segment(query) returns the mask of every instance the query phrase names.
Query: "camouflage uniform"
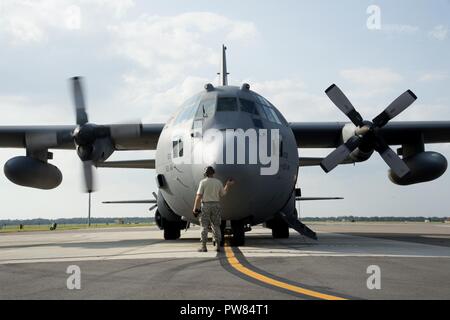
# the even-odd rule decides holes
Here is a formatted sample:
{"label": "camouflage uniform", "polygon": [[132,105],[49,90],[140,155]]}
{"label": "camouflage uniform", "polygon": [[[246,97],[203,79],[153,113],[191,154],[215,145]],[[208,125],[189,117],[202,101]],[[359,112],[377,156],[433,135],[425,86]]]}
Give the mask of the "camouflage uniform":
{"label": "camouflage uniform", "polygon": [[208,238],[208,234],[210,223],[212,228],[215,237],[215,241],[220,244],[221,236],[221,228],[220,230],[221,222],[221,211],[222,211],[220,203],[203,203],[200,218],[200,224],[202,228],[201,237],[202,247],[205,249]]}

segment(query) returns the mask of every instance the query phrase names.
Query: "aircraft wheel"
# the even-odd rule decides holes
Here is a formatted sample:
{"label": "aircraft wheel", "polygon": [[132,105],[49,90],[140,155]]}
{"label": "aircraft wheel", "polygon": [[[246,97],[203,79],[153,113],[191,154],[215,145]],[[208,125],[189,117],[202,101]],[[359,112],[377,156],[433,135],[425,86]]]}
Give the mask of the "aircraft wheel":
{"label": "aircraft wheel", "polygon": [[179,239],[181,235],[181,231],[177,222],[173,222],[169,221],[166,220],[164,224],[164,239],[167,240],[177,240]]}
{"label": "aircraft wheel", "polygon": [[234,223],[232,221],[232,227],[233,235],[231,243],[232,246],[236,247],[245,245],[245,235],[244,226],[242,223],[238,222]]}
{"label": "aircraft wheel", "polygon": [[274,239],[285,239],[289,238],[289,225],[288,227],[287,223],[284,223],[278,222],[272,229],[272,235]]}

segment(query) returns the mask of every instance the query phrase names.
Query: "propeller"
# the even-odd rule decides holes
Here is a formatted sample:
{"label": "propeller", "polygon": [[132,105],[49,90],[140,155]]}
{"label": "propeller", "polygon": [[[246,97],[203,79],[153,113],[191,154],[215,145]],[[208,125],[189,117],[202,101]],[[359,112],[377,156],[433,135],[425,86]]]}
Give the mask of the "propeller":
{"label": "propeller", "polygon": [[90,226],[91,198],[91,193],[96,191],[95,177],[93,167],[99,162],[105,161],[115,150],[115,143],[128,139],[139,138],[142,133],[142,124],[129,124],[103,125],[98,125],[90,123],[86,109],[86,105],[83,86],[83,79],[80,77],[74,77],[69,80],[75,109],[76,121],[77,126],[69,137],[64,137],[64,139],[70,139],[75,143],[78,156],[82,162],[83,175],[84,179],[84,192],[89,193],[88,214],[88,222]]}
{"label": "propeller", "polygon": [[84,94],[82,86],[82,79],[78,77],[71,78],[73,94],[76,117],[77,128],[73,131],[72,136],[77,146],[77,151],[79,156],[82,161],[82,165],[84,177],[85,192],[90,194],[95,191],[95,180],[93,170],[94,163],[89,157],[93,150],[93,146],[92,145],[98,135],[95,126],[88,123],[88,116],[86,111]]}
{"label": "propeller", "polygon": [[350,120],[357,128],[355,131],[355,135],[328,155],[321,163],[322,169],[328,173],[345,160],[352,152],[358,148],[366,152],[377,151],[385,162],[398,177],[403,177],[411,171],[403,160],[392,150],[379,133],[379,130],[387,124],[387,123],[409,107],[418,98],[410,89],[405,92],[396,99],[382,112],[370,122],[363,120],[362,116],[359,114],[349,100],[336,84],[332,84],[325,92],[330,99]]}
{"label": "propeller", "polygon": [[83,85],[83,79],[80,77],[73,77],[70,80],[74,103],[77,127],[72,131],[71,138],[76,145],[79,158],[83,163],[83,167],[85,186],[85,192],[89,193],[95,191],[95,179],[93,169],[96,163],[106,160],[115,150],[113,141],[127,139],[140,138],[142,131],[142,124],[130,124],[98,125],[89,122],[86,106]]}
{"label": "propeller", "polygon": [[[157,204],[153,205],[150,209],[149,207],[149,211],[152,211],[158,207],[158,204],[156,203]],[[157,194],[154,192],[152,192],[152,194],[154,197],[156,201],[157,202]]]}

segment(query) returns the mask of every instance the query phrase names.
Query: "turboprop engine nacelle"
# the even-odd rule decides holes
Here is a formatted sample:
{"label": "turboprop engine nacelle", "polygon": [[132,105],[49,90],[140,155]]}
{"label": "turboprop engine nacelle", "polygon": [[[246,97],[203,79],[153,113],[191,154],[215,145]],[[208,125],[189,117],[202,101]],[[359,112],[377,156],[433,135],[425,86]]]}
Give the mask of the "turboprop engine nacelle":
{"label": "turboprop engine nacelle", "polygon": [[403,159],[409,168],[410,172],[402,178],[400,178],[394,174],[390,169],[388,175],[389,179],[395,184],[400,185],[409,185],[426,182],[432,181],[439,178],[446,172],[448,165],[447,159],[441,154],[436,152],[421,152],[416,155]]}
{"label": "turboprop engine nacelle", "polygon": [[[374,150],[370,148],[367,150],[362,150],[365,148],[361,148],[359,147],[350,153],[349,158],[356,162],[362,162],[367,160],[371,157],[374,152]],[[342,139],[344,143],[346,142],[356,135],[356,131],[357,127],[353,124],[350,123],[345,125],[342,130]]]}
{"label": "turboprop engine nacelle", "polygon": [[62,172],[55,166],[50,164],[30,157],[22,156],[18,156],[7,161],[4,167],[5,176],[12,182],[18,185],[28,187],[47,190],[56,188],[62,183]]}

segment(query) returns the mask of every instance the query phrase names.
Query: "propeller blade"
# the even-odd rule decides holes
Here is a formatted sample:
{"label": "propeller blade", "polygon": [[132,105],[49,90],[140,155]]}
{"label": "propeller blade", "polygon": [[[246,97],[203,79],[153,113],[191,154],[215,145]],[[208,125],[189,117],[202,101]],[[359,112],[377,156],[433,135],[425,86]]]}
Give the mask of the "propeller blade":
{"label": "propeller blade", "polygon": [[408,174],[410,171],[409,167],[406,164],[397,154],[396,152],[392,150],[389,146],[382,138],[378,137],[377,140],[377,151],[385,162],[398,177],[401,178]]}
{"label": "propeller blade", "polygon": [[85,192],[87,193],[91,193],[95,191],[95,186],[93,168],[93,162],[91,161],[83,161],[83,169],[85,185]]}
{"label": "propeller blade", "polygon": [[157,200],[157,198],[158,198],[156,193],[154,192],[152,192],[153,197],[154,195],[155,200]]}
{"label": "propeller blade", "polygon": [[345,95],[339,88],[336,84],[332,84],[325,92],[330,99],[352,122],[354,124],[359,127],[363,125],[363,119],[361,115],[357,112],[349,100]]}
{"label": "propeller blade", "polygon": [[73,94],[75,106],[76,116],[76,121],[77,125],[83,125],[87,123],[88,121],[88,117],[86,112],[84,95],[81,81],[82,83],[82,78],[78,77],[75,77],[71,78],[73,89]]}
{"label": "propeller blade", "polygon": [[361,138],[355,136],[350,138],[347,142],[343,144],[326,157],[320,164],[321,168],[327,173],[332,170],[344,161],[359,145],[361,141]]}
{"label": "propeller blade", "polygon": [[387,124],[387,123],[409,107],[413,104],[417,97],[411,90],[407,90],[390,104],[382,113],[375,118],[373,120],[374,125],[378,127],[382,127]]}
{"label": "propeller blade", "polygon": [[158,207],[158,205],[156,204],[154,205],[150,208],[149,207],[149,211],[152,211]]}

